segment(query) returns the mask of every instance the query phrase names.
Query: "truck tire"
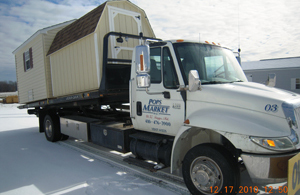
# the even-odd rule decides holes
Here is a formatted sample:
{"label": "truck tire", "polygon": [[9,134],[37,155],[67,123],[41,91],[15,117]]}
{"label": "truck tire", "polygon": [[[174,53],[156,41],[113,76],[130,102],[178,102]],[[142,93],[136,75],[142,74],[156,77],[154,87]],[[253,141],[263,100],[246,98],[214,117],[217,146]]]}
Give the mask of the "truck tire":
{"label": "truck tire", "polygon": [[239,167],[237,163],[231,154],[226,150],[220,146],[211,144],[207,144],[205,145],[198,145],[193,148],[185,155],[183,163],[182,171],[184,180],[187,187],[192,194],[218,194],[216,193],[225,194],[236,194],[239,189],[240,176]]}
{"label": "truck tire", "polygon": [[57,116],[53,115],[46,115],[44,119],[44,126],[45,136],[48,141],[55,142],[61,140],[62,136],[61,132],[60,131],[60,127],[59,118]]}

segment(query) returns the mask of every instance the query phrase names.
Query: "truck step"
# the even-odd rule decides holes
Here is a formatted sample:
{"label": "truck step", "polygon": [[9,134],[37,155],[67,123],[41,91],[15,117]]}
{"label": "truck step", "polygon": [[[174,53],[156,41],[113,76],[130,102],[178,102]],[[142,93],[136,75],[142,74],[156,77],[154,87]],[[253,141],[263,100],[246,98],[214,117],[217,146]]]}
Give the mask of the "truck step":
{"label": "truck step", "polygon": [[129,158],[124,158],[123,161],[136,166],[149,170],[151,172],[155,172],[158,171],[154,168],[155,164],[152,164],[147,162],[143,160],[132,157],[127,157]]}

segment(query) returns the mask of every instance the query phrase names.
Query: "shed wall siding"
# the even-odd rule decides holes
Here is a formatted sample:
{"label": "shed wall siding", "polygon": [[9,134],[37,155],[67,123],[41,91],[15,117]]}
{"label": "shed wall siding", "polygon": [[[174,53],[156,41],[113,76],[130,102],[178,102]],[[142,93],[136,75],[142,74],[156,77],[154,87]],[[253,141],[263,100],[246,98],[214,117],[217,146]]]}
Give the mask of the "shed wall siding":
{"label": "shed wall siding", "polygon": [[[42,35],[39,35],[16,53],[15,57],[16,61],[16,67],[18,83],[19,99],[19,103],[26,103],[30,101],[28,98],[28,92],[32,90],[33,94],[33,97],[32,101],[43,99],[47,98],[46,85],[45,75],[44,62],[43,46]],[[29,49],[29,48],[32,48],[33,68],[25,72],[24,70],[23,53]]]}
{"label": "shed wall siding", "polygon": [[54,53],[50,55],[52,78],[52,82],[53,94],[55,97],[73,94],[81,92],[89,91],[98,89],[99,87],[96,64],[95,49],[93,33],[73,43]]}

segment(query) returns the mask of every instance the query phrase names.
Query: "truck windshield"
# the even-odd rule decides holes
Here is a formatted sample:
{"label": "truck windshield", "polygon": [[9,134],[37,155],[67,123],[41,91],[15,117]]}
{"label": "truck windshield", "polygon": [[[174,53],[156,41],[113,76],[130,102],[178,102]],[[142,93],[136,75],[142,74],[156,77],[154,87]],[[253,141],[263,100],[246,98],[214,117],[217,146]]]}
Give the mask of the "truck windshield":
{"label": "truck windshield", "polygon": [[186,85],[188,82],[188,75],[190,70],[197,70],[202,84],[216,84],[220,83],[243,82],[247,80],[241,68],[234,55],[230,50],[217,46],[205,44],[197,43],[173,43],[174,47],[177,57],[178,62],[181,67],[181,69],[184,73],[183,75]]}

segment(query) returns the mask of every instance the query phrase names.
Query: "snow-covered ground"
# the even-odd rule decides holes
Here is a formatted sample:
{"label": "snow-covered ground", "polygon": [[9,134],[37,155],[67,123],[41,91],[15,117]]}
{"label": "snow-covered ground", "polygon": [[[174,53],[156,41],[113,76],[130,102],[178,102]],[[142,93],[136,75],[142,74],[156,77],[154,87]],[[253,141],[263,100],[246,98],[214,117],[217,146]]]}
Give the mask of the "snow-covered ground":
{"label": "snow-covered ground", "polygon": [[61,194],[76,195],[89,194],[87,195],[99,194],[104,195],[131,194],[176,194],[176,192],[171,191],[135,176],[119,168],[99,160],[93,158],[79,151],[74,150],[62,144],[47,142],[43,134],[38,132],[38,118],[33,115],[28,115],[26,109],[21,110],[17,108],[18,104],[0,104],[0,195],[57,195]]}

